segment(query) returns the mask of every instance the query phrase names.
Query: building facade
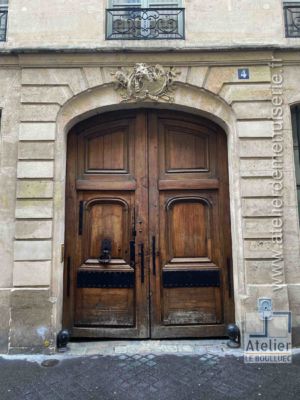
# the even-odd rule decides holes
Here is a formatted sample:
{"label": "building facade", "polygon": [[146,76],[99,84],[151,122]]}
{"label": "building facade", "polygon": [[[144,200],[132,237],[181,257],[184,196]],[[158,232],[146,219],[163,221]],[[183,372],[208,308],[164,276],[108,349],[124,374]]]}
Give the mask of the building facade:
{"label": "building facade", "polygon": [[0,352],[51,352],[55,350],[57,332],[66,327],[74,337],[114,338],[224,337],[227,323],[236,323],[244,335],[247,314],[256,312],[258,298],[272,299],[274,311],[292,311],[293,345],[300,344],[300,250],[298,193],[300,182],[299,151],[300,129],[300,2],[284,3],[280,0],[146,1],[69,0],[39,1],[0,0],[0,108],[1,114],[0,227]]}

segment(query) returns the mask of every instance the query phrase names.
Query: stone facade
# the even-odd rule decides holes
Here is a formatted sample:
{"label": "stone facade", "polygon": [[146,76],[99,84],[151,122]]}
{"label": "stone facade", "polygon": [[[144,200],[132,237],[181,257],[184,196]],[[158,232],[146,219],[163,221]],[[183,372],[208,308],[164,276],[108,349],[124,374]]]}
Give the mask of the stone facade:
{"label": "stone facade", "polygon": [[[28,0],[23,7],[17,0],[11,0],[10,5],[8,41],[0,44],[0,87],[1,133],[0,207],[0,352],[52,352],[55,348],[56,333],[61,329],[63,293],[63,266],[61,254],[64,241],[66,141],[67,133],[74,124],[90,116],[108,111],[129,108],[150,107],[181,110],[212,119],[224,128],[228,136],[228,147],[236,322],[243,331],[246,312],[255,312],[257,297],[271,296],[275,309],[291,311],[293,316],[294,345],[300,342],[300,243],[290,106],[300,101],[300,53],[290,48],[290,40],[283,37],[282,9],[280,1],[227,1],[201,2],[201,10],[196,0],[186,0],[186,41],[172,42],[173,52],[161,52],[161,48],[170,49],[170,41],[153,41],[147,43],[122,41],[105,42],[103,24],[106,2],[93,0],[85,1],[55,1],[50,4],[42,1],[38,10],[34,1]],[[175,98],[173,103],[144,101],[125,104],[114,87],[112,71],[122,66],[131,66],[138,62],[174,66],[181,73],[176,78]],[[281,290],[274,290],[274,272],[272,275],[272,259],[281,246],[273,241],[274,231],[272,201],[277,197],[274,193],[274,145],[283,145],[282,183],[283,251],[284,265]],[[282,139],[277,141],[276,118],[274,111],[275,85],[282,98]],[[216,52],[213,47],[234,47],[233,44],[262,47],[250,50],[240,48]],[[249,68],[250,80],[239,80],[237,70],[245,67]],[[224,25],[224,13],[230,13],[230,23]],[[278,90],[275,75],[284,77]],[[205,16],[203,25],[198,22],[197,13]],[[42,14],[48,16],[48,27],[46,31]],[[58,49],[59,53],[46,52],[49,47]],[[266,48],[270,45],[281,45],[282,49]],[[124,54],[121,48],[131,48],[132,52]],[[294,39],[293,46],[300,45],[300,39]],[[90,28],[80,30],[83,23]],[[210,47],[210,51],[203,51],[202,47]],[[101,53],[99,48],[110,51]],[[87,51],[98,48],[94,53]]]}

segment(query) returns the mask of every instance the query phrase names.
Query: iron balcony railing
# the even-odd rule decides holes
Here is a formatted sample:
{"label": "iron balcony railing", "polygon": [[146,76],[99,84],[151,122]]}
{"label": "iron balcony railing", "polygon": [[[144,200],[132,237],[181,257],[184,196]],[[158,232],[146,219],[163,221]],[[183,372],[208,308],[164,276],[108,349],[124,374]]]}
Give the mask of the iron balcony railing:
{"label": "iron balcony railing", "polygon": [[8,12],[6,8],[1,8],[0,6],[0,41],[4,41],[6,40],[7,22],[7,18]]}
{"label": "iron balcony railing", "polygon": [[106,40],[115,40],[119,39],[124,40],[173,39],[184,39],[184,34],[185,30],[184,23],[185,21],[183,8],[115,8],[106,10]]}
{"label": "iron balcony railing", "polygon": [[286,37],[300,37],[300,4],[298,3],[294,3],[290,2],[292,3],[285,3],[284,5],[285,21],[285,25]]}

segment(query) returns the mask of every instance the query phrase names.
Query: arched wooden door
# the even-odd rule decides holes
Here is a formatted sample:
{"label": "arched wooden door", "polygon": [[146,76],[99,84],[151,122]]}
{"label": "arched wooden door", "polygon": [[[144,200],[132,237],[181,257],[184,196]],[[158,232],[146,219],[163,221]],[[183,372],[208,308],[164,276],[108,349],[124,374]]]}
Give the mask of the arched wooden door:
{"label": "arched wooden door", "polygon": [[225,325],[234,320],[233,308],[231,264],[231,246],[226,135],[218,126],[207,120],[181,113],[149,110],[103,114],[79,124],[71,131],[68,138],[64,294],[64,326],[70,328],[73,336],[117,338],[211,337],[225,335]]}

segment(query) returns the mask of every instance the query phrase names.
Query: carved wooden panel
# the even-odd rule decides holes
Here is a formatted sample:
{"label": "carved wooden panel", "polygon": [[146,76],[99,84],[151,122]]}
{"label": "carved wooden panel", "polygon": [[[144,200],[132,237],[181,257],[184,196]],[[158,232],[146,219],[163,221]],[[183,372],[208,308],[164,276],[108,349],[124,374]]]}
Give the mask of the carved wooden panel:
{"label": "carved wooden panel", "polygon": [[207,202],[201,198],[185,197],[180,198],[175,198],[170,201],[167,206],[169,233],[168,241],[169,239],[170,258],[185,258],[206,257],[210,256],[208,247],[210,235],[209,206]]}
{"label": "carved wooden panel", "polygon": [[93,199],[88,202],[85,207],[86,212],[84,217],[86,238],[85,249],[86,249],[85,256],[86,259],[97,259],[100,254],[101,244],[104,239],[110,240],[112,245],[112,250],[111,255],[112,259],[125,259],[129,241],[128,236],[129,228],[128,224],[129,218],[129,208],[126,202],[122,200],[113,198],[102,198],[98,199]]}
{"label": "carved wooden panel", "polygon": [[221,313],[220,292],[220,288],[189,288],[188,290],[184,288],[178,288],[174,289],[164,289],[164,307],[163,320],[166,325],[204,324],[219,323],[221,322]]}
{"label": "carved wooden panel", "polygon": [[96,172],[100,173],[107,172],[128,172],[128,132],[124,130],[118,130],[104,134],[94,134],[86,138],[85,143],[85,173]]}
{"label": "carved wooden panel", "polygon": [[77,291],[77,306],[75,310],[75,320],[77,326],[83,325],[98,326],[109,326],[113,327],[122,326],[132,326],[134,323],[134,293],[132,289],[111,289],[83,288]]}
{"label": "carved wooden panel", "polygon": [[80,124],[75,131],[77,135],[77,179],[76,186],[81,188],[90,190],[91,184],[98,191],[97,183],[101,184],[101,189],[107,190],[116,184],[122,191],[122,185],[118,185],[118,181],[131,185],[134,181],[134,156],[135,148],[134,144],[135,140],[135,119],[132,115],[130,118],[115,118],[111,117],[101,118],[94,126],[90,123],[86,125]]}
{"label": "carved wooden panel", "polygon": [[195,180],[196,179],[212,178],[216,177],[216,169],[217,165],[216,152],[217,144],[216,135],[204,125],[203,126],[192,123],[193,122],[178,119],[175,124],[173,119],[165,119],[161,118],[158,123],[159,162],[160,174],[160,185],[164,185],[164,181],[171,180],[179,181],[186,178]]}
{"label": "carved wooden panel", "polygon": [[205,135],[200,135],[195,132],[186,132],[182,129],[177,131],[174,129],[167,129],[165,135],[165,149],[166,171],[169,172],[192,172],[209,171],[209,156],[208,137]]}

